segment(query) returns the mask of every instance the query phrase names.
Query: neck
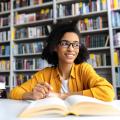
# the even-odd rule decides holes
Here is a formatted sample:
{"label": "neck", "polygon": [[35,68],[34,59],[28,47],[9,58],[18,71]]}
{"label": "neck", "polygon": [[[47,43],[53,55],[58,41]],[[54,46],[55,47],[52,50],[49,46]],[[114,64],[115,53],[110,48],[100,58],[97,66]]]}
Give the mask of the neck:
{"label": "neck", "polygon": [[68,65],[64,64],[59,64],[58,67],[59,72],[61,77],[63,77],[61,78],[65,80],[69,79],[71,70],[72,64],[66,64]]}

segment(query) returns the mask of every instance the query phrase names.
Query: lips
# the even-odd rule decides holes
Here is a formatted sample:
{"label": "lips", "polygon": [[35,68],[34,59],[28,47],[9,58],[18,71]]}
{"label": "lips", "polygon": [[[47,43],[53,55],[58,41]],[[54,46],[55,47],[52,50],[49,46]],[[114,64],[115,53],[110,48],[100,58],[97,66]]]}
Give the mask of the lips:
{"label": "lips", "polygon": [[68,58],[72,58],[75,57],[75,54],[66,54],[64,55]]}

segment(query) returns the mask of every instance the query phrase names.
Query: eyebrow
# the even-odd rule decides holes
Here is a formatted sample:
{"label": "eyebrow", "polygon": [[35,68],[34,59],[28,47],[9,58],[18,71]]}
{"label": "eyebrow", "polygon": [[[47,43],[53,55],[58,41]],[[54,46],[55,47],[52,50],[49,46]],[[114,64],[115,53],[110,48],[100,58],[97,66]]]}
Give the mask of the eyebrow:
{"label": "eyebrow", "polygon": [[75,41],[71,42],[67,40],[64,39],[60,41],[62,41],[70,42],[71,43],[78,42],[80,41]]}

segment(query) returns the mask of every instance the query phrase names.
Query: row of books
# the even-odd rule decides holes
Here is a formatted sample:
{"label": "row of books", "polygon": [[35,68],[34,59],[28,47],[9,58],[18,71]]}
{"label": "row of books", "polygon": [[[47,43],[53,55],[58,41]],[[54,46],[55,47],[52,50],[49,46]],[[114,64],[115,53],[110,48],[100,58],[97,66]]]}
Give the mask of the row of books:
{"label": "row of books", "polygon": [[44,60],[40,58],[27,58],[23,59],[22,57],[22,59],[18,58],[17,60],[16,58],[15,65],[15,70],[29,70],[42,69],[48,66],[49,66],[49,65],[46,60]]}
{"label": "row of books", "polygon": [[32,77],[32,75],[30,74],[16,74],[14,77],[14,86],[19,85],[20,85]]}
{"label": "row of books", "polygon": [[37,26],[35,27],[28,27],[16,29],[15,33],[15,37],[16,39],[27,38],[34,38],[42,36],[47,36],[47,35],[51,30],[49,32],[48,27],[51,29],[49,26]]}
{"label": "row of books", "polygon": [[6,26],[10,25],[10,16],[5,17],[7,16],[3,17],[0,17],[0,27]]}
{"label": "row of books", "polygon": [[58,5],[57,6],[57,17],[62,17],[72,15],[77,15],[77,13],[73,13],[74,9],[74,7],[73,9],[74,4],[71,5],[71,4],[66,5],[60,4]]}
{"label": "row of books", "polygon": [[2,1],[0,1],[0,12],[9,11],[11,8],[11,1],[9,0],[5,0],[7,1],[4,0]]}
{"label": "row of books", "polygon": [[108,27],[108,25],[107,18],[102,16],[97,16],[99,17],[91,18],[85,18],[82,20],[80,20],[80,31],[92,30],[96,29],[100,29]]}
{"label": "row of books", "polygon": [[94,67],[103,66],[107,66],[111,65],[110,56],[110,54],[106,53],[95,53],[97,54],[91,53],[89,59],[88,58],[88,63],[92,65]]}
{"label": "row of books", "polygon": [[1,72],[4,71],[10,70],[10,61],[8,60],[0,60],[0,70]]}
{"label": "row of books", "polygon": [[53,1],[51,0],[14,0],[14,8],[19,8],[29,6],[38,5],[43,3]]}
{"label": "row of books", "polygon": [[1,45],[0,48],[0,56],[4,55],[8,56],[6,55],[10,55],[10,45]]}
{"label": "row of books", "polygon": [[60,17],[71,15],[74,15],[72,16],[76,15],[85,14],[96,11],[96,12],[99,11],[103,10],[107,10],[107,0],[90,0],[86,1],[83,1],[78,3],[72,4],[66,4],[68,5],[64,4],[61,4],[57,5],[57,16]]}
{"label": "row of books", "polygon": [[81,36],[81,43],[83,44],[88,48],[93,48],[100,47],[104,47],[109,46],[109,36],[107,34],[103,33],[99,34],[97,34],[89,35]]}
{"label": "row of books", "polygon": [[106,69],[102,68],[104,69],[95,69],[95,70],[98,74],[99,75],[105,78],[112,84],[112,78],[111,69]]}
{"label": "row of books", "polygon": [[120,0],[110,0],[111,4],[111,8],[114,9],[120,8]]}
{"label": "row of books", "polygon": [[10,41],[11,35],[10,29],[9,31],[7,30],[5,31],[1,31],[0,34],[0,42]]}
{"label": "row of books", "polygon": [[116,12],[112,12],[112,26],[115,27],[120,27],[120,12],[118,11]]}
{"label": "row of books", "polygon": [[107,0],[87,0],[89,1],[84,1],[79,3],[79,10],[80,14],[86,14],[90,12],[100,11],[103,10],[107,10]]}
{"label": "row of books", "polygon": [[29,14],[25,13],[16,13],[15,16],[15,24],[22,24],[32,22],[36,22],[34,21],[41,20],[51,18],[53,17],[53,9],[51,8],[41,8],[43,9],[36,11],[38,12],[28,13]]}
{"label": "row of books", "polygon": [[42,42],[36,42],[32,43],[18,43],[20,44],[16,45],[15,54],[25,54],[38,53],[42,53],[42,51],[44,47],[44,43]]}
{"label": "row of books", "polygon": [[113,37],[114,39],[113,38],[114,44],[114,46],[120,46],[120,32],[116,32],[118,33],[115,33]]}
{"label": "row of books", "polygon": [[120,86],[120,67],[119,67],[115,68],[116,81],[116,86]]}
{"label": "row of books", "polygon": [[114,53],[114,65],[116,66],[120,65],[120,50],[115,50]]}

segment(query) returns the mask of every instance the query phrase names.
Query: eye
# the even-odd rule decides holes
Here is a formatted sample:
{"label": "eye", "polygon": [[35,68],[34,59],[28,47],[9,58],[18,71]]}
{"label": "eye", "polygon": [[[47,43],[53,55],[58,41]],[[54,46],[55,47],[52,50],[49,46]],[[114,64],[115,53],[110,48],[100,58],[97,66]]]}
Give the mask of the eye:
{"label": "eye", "polygon": [[67,46],[69,43],[65,41],[61,41],[60,45],[61,44],[63,46]]}
{"label": "eye", "polygon": [[75,48],[76,47],[79,47],[79,42],[78,44],[77,42],[73,44]]}

